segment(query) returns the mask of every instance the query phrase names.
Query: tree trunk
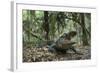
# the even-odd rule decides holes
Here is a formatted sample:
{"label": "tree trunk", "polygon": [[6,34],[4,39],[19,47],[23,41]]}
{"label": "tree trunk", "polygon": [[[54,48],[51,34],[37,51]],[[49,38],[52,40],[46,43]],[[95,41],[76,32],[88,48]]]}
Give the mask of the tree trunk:
{"label": "tree trunk", "polygon": [[83,45],[88,45],[88,41],[87,36],[85,25],[85,18],[84,13],[81,13],[80,15],[81,19],[81,23],[82,33],[82,39]]}
{"label": "tree trunk", "polygon": [[48,11],[44,11],[44,22],[43,27],[45,34],[45,38],[48,42],[49,38],[49,23],[48,19],[49,19],[48,15]]}
{"label": "tree trunk", "polygon": [[[30,29],[30,22],[31,24],[30,20],[30,16],[29,18],[30,12],[31,11],[27,11],[28,16],[27,17],[28,23],[28,27],[27,27],[29,31]],[[30,33],[26,34],[28,35],[28,42],[30,42]]]}

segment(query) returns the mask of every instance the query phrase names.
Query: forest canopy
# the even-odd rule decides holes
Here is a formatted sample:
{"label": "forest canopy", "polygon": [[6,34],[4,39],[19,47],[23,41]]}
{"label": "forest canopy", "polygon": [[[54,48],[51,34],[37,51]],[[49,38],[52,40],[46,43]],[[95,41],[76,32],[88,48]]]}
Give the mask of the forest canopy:
{"label": "forest canopy", "polygon": [[75,31],[77,32],[77,36],[73,39],[77,41],[77,44],[88,45],[90,45],[91,35],[91,13],[87,13],[71,12],[65,12],[51,11],[47,11],[31,10],[22,10],[22,14],[23,26],[23,45],[27,44],[31,44],[33,46],[41,46],[38,44],[43,44],[43,42],[49,43],[47,42],[51,41],[55,41],[64,33],[70,32],[71,31]]}

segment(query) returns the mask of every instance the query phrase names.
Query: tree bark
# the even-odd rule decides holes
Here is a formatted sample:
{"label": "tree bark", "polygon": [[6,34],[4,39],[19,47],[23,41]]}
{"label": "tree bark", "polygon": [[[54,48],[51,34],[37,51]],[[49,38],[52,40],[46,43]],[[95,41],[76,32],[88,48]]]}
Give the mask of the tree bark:
{"label": "tree bark", "polygon": [[88,45],[87,32],[86,33],[85,22],[85,18],[84,13],[80,13],[80,14],[81,19],[80,17],[81,21],[82,33],[82,39],[83,45]]}
{"label": "tree bark", "polygon": [[48,15],[48,11],[44,11],[44,21],[43,28],[45,33],[46,31],[45,38],[47,40],[49,40],[49,23],[48,19],[49,19]]}

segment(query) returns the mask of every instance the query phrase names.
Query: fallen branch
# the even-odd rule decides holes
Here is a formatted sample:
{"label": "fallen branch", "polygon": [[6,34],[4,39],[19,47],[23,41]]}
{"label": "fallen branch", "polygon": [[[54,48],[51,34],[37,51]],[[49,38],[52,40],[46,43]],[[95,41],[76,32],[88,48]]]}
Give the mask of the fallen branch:
{"label": "fallen branch", "polygon": [[29,33],[34,37],[40,39],[38,40],[43,40],[44,42],[44,40],[35,34],[31,31],[27,29],[24,28],[25,31]]}

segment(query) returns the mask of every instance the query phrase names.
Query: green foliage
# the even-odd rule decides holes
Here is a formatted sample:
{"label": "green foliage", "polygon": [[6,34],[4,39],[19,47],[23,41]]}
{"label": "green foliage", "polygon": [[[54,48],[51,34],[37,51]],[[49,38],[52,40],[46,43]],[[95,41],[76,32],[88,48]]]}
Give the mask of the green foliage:
{"label": "green foliage", "polygon": [[[86,13],[70,12],[63,12],[51,11],[47,11],[48,15],[47,15],[48,17],[44,17],[45,15],[45,11],[31,10],[23,10],[22,12],[23,28],[23,42],[24,44],[27,43],[31,42],[33,45],[33,46],[37,46],[37,45],[42,43],[46,41],[57,40],[58,37],[64,33],[66,33],[73,30],[77,31],[77,37],[73,40],[77,40],[76,41],[81,43],[81,44],[85,42],[90,43],[89,41],[92,39],[90,39],[91,35],[91,15],[90,13]],[[48,22],[48,23],[45,21],[43,20],[47,18]],[[47,37],[47,35],[49,39],[44,38]],[[86,38],[87,38],[87,40],[83,39]],[[46,26],[43,25],[47,24],[46,25]],[[81,16],[84,15],[83,17]],[[45,29],[47,30],[44,30]]]}

